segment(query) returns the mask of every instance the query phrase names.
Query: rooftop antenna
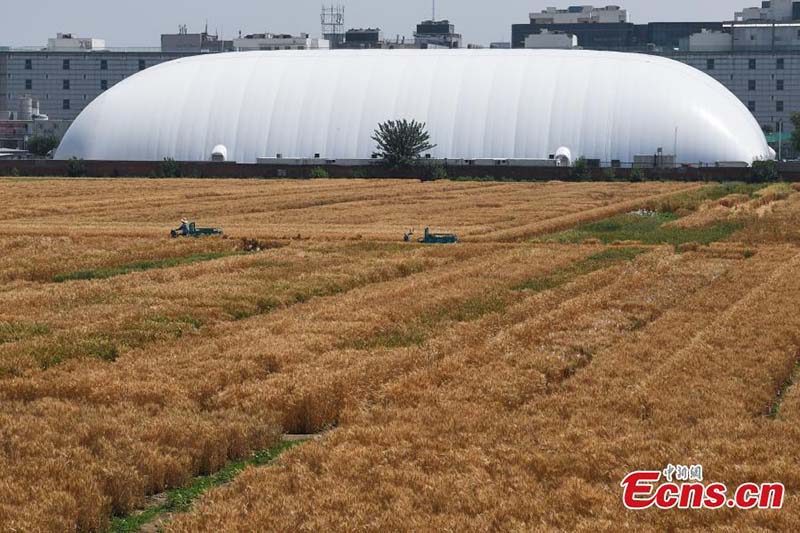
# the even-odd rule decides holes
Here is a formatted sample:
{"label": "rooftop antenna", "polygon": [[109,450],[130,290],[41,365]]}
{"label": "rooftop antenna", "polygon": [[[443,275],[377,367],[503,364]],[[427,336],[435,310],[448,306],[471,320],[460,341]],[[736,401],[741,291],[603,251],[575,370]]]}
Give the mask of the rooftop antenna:
{"label": "rooftop antenna", "polygon": [[336,5],[327,6],[323,5],[321,12],[322,37],[331,41],[331,47],[335,48],[340,45],[344,35],[344,20],[345,10],[344,6]]}

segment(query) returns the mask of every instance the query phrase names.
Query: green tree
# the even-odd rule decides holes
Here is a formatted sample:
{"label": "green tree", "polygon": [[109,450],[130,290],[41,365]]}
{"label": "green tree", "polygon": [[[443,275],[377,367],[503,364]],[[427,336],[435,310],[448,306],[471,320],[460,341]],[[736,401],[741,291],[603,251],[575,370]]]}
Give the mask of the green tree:
{"label": "green tree", "polygon": [[795,152],[800,153],[800,112],[795,112],[791,114],[790,119],[794,129],[791,138],[791,145]]}
{"label": "green tree", "polygon": [[312,168],[309,172],[309,178],[314,179],[326,179],[330,178],[330,176],[326,169],[320,166],[317,166]]}
{"label": "green tree", "polygon": [[45,157],[53,150],[58,147],[60,140],[52,134],[39,135],[37,134],[29,138],[27,145],[28,150],[35,155],[41,157]]}
{"label": "green tree", "polygon": [[433,149],[436,145],[430,143],[430,137],[426,129],[426,124],[413,120],[409,121],[404,119],[395,121],[390,120],[379,125],[372,138],[378,145],[379,154],[392,166],[413,164],[424,152]]}
{"label": "green tree", "polygon": [[588,161],[583,156],[574,161],[572,168],[570,170],[570,176],[573,180],[582,181],[588,181],[591,177],[591,171],[589,167]]}
{"label": "green tree", "polygon": [[776,181],[779,179],[779,175],[776,161],[772,160],[755,160],[752,165],[752,182],[760,183]]}
{"label": "green tree", "polygon": [[87,175],[87,171],[84,160],[76,157],[71,157],[67,162],[67,175],[70,177],[83,177]]}
{"label": "green tree", "polygon": [[178,178],[182,176],[182,170],[180,166],[174,158],[166,157],[159,165],[159,177],[168,178]]}
{"label": "green tree", "polygon": [[648,177],[647,173],[644,168],[638,167],[633,167],[630,172],[629,177],[629,182],[638,182],[647,181]]}

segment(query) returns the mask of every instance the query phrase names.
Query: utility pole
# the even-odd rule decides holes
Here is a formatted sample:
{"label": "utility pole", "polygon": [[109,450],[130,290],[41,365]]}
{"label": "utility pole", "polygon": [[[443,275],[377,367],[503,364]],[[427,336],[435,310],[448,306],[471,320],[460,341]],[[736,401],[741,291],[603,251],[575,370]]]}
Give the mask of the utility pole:
{"label": "utility pole", "polygon": [[432,21],[436,22],[436,0],[432,0]]}
{"label": "utility pole", "polygon": [[677,167],[678,160],[678,156],[677,152],[678,146],[678,128],[676,125],[675,131],[674,148],[674,152],[673,152],[675,160],[675,164]]}
{"label": "utility pole", "polygon": [[782,161],[782,154],[783,134],[783,120],[779,121],[778,144],[778,161]]}

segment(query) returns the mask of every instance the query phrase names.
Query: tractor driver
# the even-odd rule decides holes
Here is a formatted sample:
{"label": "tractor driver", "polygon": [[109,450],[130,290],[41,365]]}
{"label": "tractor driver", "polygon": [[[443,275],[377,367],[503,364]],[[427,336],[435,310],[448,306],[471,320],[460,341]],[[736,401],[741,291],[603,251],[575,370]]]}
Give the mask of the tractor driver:
{"label": "tractor driver", "polygon": [[180,227],[178,228],[178,232],[184,236],[189,234],[189,223],[187,219],[186,218],[182,218]]}

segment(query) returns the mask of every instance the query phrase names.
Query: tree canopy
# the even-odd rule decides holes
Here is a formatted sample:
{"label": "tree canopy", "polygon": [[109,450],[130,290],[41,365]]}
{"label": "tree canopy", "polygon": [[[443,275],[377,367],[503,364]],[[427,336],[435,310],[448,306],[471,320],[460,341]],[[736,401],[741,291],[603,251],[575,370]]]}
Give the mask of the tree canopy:
{"label": "tree canopy", "polygon": [[391,165],[398,165],[411,164],[424,153],[436,147],[436,145],[430,143],[430,136],[426,129],[426,124],[411,120],[401,119],[403,120],[390,120],[379,125],[372,138],[378,145],[379,154]]}
{"label": "tree canopy", "polygon": [[60,140],[52,134],[46,134],[44,135],[35,135],[30,138],[27,143],[27,149],[36,156],[45,157],[53,150],[58,147]]}

